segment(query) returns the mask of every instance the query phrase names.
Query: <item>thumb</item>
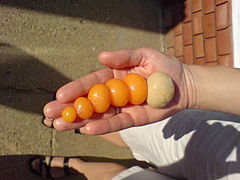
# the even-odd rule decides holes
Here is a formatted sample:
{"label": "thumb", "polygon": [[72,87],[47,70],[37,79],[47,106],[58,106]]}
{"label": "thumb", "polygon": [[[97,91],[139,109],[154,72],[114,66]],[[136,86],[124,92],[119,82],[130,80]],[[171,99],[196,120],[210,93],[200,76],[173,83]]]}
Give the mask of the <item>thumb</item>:
{"label": "thumb", "polygon": [[127,50],[109,51],[105,51],[100,53],[99,55],[99,59],[100,63],[111,68],[120,69],[131,67],[138,66],[140,65],[143,59],[144,55],[143,51],[140,50],[140,49],[137,49],[133,50]]}

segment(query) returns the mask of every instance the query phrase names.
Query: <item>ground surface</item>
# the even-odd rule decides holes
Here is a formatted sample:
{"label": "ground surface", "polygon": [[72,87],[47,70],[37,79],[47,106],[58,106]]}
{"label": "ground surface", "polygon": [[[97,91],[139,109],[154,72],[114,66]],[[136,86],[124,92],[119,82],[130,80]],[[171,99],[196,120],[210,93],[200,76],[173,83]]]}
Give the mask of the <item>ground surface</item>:
{"label": "ground surface", "polygon": [[51,100],[55,91],[64,84],[102,67],[97,60],[98,53],[104,50],[112,50],[126,48],[134,48],[146,46],[162,49],[162,36],[159,32],[159,2],[154,0],[145,1],[133,0],[129,1],[115,0],[98,1],[94,0],[61,0],[57,1],[51,0],[22,1],[6,0],[0,0],[0,103],[0,156],[0,180],[22,180],[39,179],[28,170],[28,159],[34,155],[75,156],[84,156],[114,159],[128,159],[133,157],[130,152],[112,145],[97,137],[92,137],[76,134],[72,131],[68,132],[59,132],[47,128],[41,125],[42,111],[44,104]]}

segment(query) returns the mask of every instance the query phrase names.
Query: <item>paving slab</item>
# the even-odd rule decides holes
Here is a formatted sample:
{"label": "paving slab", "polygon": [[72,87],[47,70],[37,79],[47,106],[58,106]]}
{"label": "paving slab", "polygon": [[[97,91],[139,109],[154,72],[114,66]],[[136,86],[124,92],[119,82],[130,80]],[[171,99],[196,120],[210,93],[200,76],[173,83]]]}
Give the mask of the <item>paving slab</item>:
{"label": "paving slab", "polygon": [[2,155],[10,155],[33,154],[51,154],[52,148],[50,142],[52,139],[52,131],[45,127],[40,124],[42,116],[38,115],[39,114],[29,112],[29,111],[36,112],[40,111],[40,107],[44,105],[45,101],[49,99],[49,95],[43,94],[38,94],[20,93],[15,91],[9,90],[0,90],[0,104],[5,104],[6,101],[8,106],[0,105],[0,112],[1,116],[0,125],[1,129],[0,134],[0,144],[1,142],[0,153]]}
{"label": "paving slab", "polygon": [[[74,131],[64,132],[58,132],[54,131],[53,134],[54,137],[53,142],[52,151],[54,155],[67,156],[88,156],[108,158],[121,159],[128,158],[132,158],[131,154],[128,150],[124,148],[120,148],[117,146],[109,142],[98,136],[89,136],[85,135],[75,134]],[[63,143],[58,143],[61,142]]]}
{"label": "paving slab", "polygon": [[50,98],[50,94],[41,94],[21,93],[15,90],[9,90],[0,90],[0,113],[1,117],[0,124],[1,129],[0,134],[0,145],[1,143],[0,152],[0,180],[13,180],[22,179],[26,180],[37,179],[34,175],[30,173],[28,165],[29,159],[34,156],[40,154],[52,154],[52,147],[51,142],[53,137],[52,135],[52,131],[42,126],[40,122],[42,117],[38,113],[42,112],[38,107],[42,107],[46,100]]}
{"label": "paving slab", "polygon": [[97,60],[98,53],[104,50],[113,50],[149,46],[163,51],[162,35],[160,31],[158,14],[159,8],[159,1],[155,0],[144,1],[134,0],[130,1],[114,0],[99,1],[95,0],[61,0],[57,1],[53,0],[22,1],[2,0],[0,4],[0,97],[0,130],[0,179],[12,180],[19,179],[24,180],[37,179],[37,177],[31,174],[28,167],[28,159],[34,155],[80,156],[90,160],[107,161],[131,159],[132,155],[129,151],[108,143],[99,137],[79,135],[72,131],[66,132],[57,132],[41,125],[43,105],[52,100],[54,94],[59,87],[71,81],[103,67]]}

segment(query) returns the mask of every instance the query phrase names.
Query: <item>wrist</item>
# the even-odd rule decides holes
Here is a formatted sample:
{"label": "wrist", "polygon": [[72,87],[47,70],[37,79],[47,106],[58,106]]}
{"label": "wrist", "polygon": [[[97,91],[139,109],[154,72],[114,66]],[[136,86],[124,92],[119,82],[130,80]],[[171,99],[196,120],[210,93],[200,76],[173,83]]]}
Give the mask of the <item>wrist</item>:
{"label": "wrist", "polygon": [[197,108],[198,106],[199,95],[198,91],[199,87],[198,84],[198,79],[193,69],[194,69],[194,65],[189,65],[183,64],[183,71],[185,84],[184,86],[184,90],[186,97],[186,108]]}

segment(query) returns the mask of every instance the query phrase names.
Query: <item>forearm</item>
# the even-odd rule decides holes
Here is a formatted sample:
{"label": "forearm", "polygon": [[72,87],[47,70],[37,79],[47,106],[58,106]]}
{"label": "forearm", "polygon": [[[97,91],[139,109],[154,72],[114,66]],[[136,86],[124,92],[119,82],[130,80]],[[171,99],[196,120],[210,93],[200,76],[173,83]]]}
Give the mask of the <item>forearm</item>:
{"label": "forearm", "polygon": [[189,101],[189,108],[194,108],[201,109],[218,111],[236,114],[240,114],[240,69],[233,68],[220,66],[214,66],[214,67],[191,65],[185,65],[185,71],[186,81],[188,89],[187,89]]}

